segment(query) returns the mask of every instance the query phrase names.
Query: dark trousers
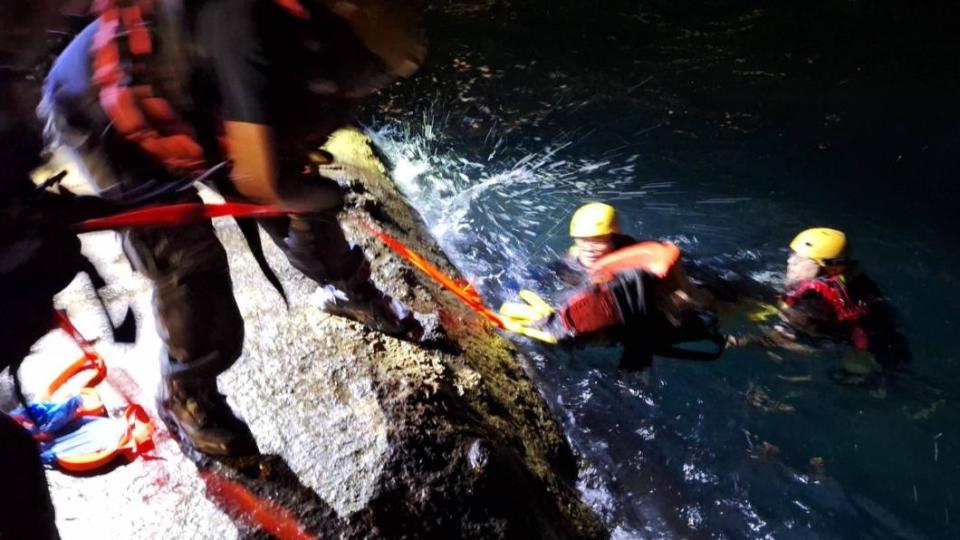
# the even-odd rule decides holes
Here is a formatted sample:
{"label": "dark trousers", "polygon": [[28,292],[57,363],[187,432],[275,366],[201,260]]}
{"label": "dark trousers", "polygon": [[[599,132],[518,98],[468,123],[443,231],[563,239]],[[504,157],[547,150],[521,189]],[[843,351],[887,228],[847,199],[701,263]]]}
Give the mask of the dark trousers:
{"label": "dark trousers", "polygon": [[[166,376],[212,378],[229,368],[242,352],[243,322],[233,293],[226,253],[210,221],[165,228],[134,228],[120,231],[124,251],[134,268],[152,281],[154,286],[153,301],[159,334],[166,347],[163,371]],[[52,144],[70,149],[87,174],[94,188],[101,196],[121,201],[147,184],[158,186],[177,180],[135,144],[115,134],[110,128],[92,94],[66,96],[49,89],[41,106],[41,114],[47,122],[47,134]],[[369,279],[369,265],[359,248],[348,243],[337,220],[338,209],[329,209],[315,214],[257,220],[294,266],[319,284],[330,283],[349,292]],[[165,196],[165,202],[201,202],[193,188]],[[104,129],[90,127],[106,125]]]}

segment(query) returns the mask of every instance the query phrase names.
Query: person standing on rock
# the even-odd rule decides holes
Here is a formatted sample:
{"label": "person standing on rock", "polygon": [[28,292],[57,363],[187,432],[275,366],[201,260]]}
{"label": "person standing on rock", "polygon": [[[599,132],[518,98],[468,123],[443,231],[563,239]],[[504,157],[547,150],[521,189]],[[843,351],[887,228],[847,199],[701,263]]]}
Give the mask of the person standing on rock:
{"label": "person standing on rock", "polygon": [[[100,196],[123,201],[178,184],[166,197],[170,202],[197,202],[199,197],[188,181],[202,177],[228,199],[278,205],[291,212],[290,217],[257,220],[289,259],[292,265],[325,288],[323,310],[363,322],[374,330],[416,340],[423,330],[406,306],[384,294],[370,280],[370,267],[360,248],[347,243],[336,217],[344,199],[337,184],[305,170],[302,158],[349,118],[356,101],[397,78],[410,76],[424,60],[425,50],[413,2],[377,0],[97,0],[93,6],[98,17],[63,51],[48,75],[41,110],[52,142],[73,149]],[[162,383],[158,403],[161,417],[196,449],[211,456],[246,455],[258,451],[248,426],[231,410],[215,381],[241,355],[244,325],[232,289],[226,254],[209,221],[167,229],[133,229],[122,232],[123,248],[134,267],[153,281],[157,326],[165,345]],[[258,234],[245,234],[252,248],[257,248]]]}

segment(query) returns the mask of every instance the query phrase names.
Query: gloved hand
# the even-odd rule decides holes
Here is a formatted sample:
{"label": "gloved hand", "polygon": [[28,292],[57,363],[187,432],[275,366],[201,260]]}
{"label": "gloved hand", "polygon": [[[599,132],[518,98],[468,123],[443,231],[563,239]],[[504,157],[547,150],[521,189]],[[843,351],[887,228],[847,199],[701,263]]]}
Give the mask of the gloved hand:
{"label": "gloved hand", "polygon": [[772,317],[780,313],[780,309],[775,305],[759,301],[753,301],[746,312],[746,316],[750,321],[757,322],[765,322]]}
{"label": "gloved hand", "polygon": [[534,292],[525,289],[518,292],[522,302],[505,302],[501,307],[499,312],[506,329],[512,332],[519,334],[551,344],[558,344],[560,336],[550,330],[556,324],[549,324],[556,319],[553,308]]}

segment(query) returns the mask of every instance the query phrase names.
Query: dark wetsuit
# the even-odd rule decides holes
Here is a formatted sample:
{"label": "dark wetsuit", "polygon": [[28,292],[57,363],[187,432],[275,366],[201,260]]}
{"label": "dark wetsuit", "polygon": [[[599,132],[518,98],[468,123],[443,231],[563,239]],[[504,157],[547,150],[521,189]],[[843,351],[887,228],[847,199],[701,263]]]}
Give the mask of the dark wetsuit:
{"label": "dark wetsuit", "polygon": [[[145,81],[166,97],[194,129],[209,166],[224,160],[217,138],[222,120],[267,124],[274,130],[281,179],[301,174],[305,127],[322,139],[343,122],[350,112],[344,101],[307,95],[305,78],[322,85],[321,75],[348,87],[356,77],[344,63],[352,60],[360,67],[369,57],[340,19],[329,14],[330,20],[320,24],[322,38],[312,42],[319,50],[308,56],[299,37],[308,29],[272,0],[210,0],[184,3],[188,8],[185,17],[156,16],[155,55],[148,71],[157,77]],[[233,364],[243,346],[243,322],[233,294],[226,254],[209,221],[172,228],[144,228],[122,231],[123,248],[134,267],[154,282],[154,306],[167,352],[163,370],[168,376],[213,378]],[[95,189],[104,197],[123,200],[132,193],[140,193],[146,183],[163,183],[177,179],[159,162],[115,130],[98,102],[98,89],[91,84],[91,48],[98,22],[93,23],[70,43],[48,75],[42,108],[53,140],[73,149],[89,171]],[[347,242],[336,219],[337,208],[308,215],[257,220],[296,268],[319,283],[330,283],[347,292],[369,286],[369,265],[360,250]],[[191,188],[166,197],[174,202],[199,202],[198,192]],[[213,182],[226,198],[240,198],[223,174]],[[298,177],[294,181],[319,182],[323,179]]]}

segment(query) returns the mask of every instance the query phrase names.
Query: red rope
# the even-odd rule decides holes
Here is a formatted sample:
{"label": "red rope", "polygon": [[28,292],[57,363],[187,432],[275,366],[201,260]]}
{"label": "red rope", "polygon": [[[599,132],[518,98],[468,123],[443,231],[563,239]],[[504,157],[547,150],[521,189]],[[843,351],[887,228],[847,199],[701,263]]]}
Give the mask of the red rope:
{"label": "red rope", "polygon": [[174,226],[219,217],[278,217],[292,213],[277,206],[242,203],[207,204],[197,203],[182,203],[151,207],[124,212],[106,217],[87,220],[75,225],[77,232],[88,232],[128,227],[147,227]]}

